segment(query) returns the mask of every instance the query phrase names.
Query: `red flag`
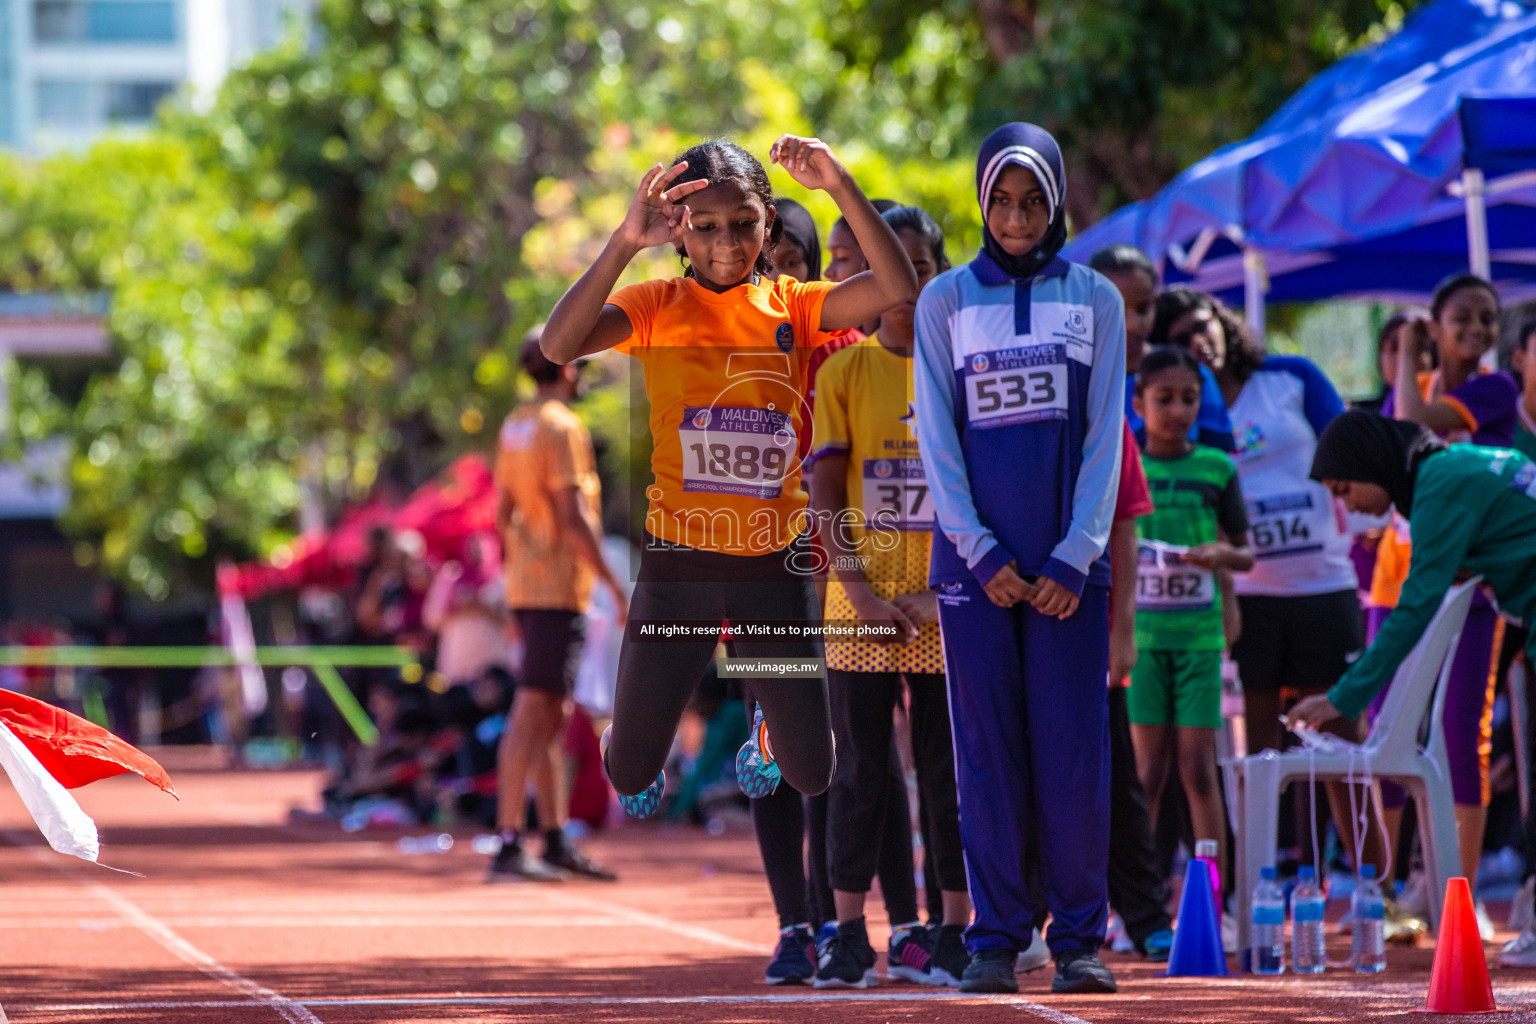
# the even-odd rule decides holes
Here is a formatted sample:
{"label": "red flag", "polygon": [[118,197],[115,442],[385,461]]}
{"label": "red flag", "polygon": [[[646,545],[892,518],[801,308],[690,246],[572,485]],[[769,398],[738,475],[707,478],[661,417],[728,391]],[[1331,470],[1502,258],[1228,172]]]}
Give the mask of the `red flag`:
{"label": "red flag", "polygon": [[166,772],[154,759],[106,730],[82,718],[43,702],[9,690],[0,689],[0,719],[55,779],[66,788],[77,788],[99,780],[132,771],[179,799]]}

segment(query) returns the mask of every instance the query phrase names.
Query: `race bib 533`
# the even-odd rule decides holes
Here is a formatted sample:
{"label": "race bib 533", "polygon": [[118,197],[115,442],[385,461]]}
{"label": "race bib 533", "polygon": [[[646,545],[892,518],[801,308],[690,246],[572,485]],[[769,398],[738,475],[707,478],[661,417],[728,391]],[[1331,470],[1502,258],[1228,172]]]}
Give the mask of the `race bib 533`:
{"label": "race bib 533", "polygon": [[1042,345],[974,353],[968,359],[964,368],[967,416],[972,427],[989,428],[1048,419],[1066,419],[1070,387],[1067,368],[1060,355],[1059,346]]}

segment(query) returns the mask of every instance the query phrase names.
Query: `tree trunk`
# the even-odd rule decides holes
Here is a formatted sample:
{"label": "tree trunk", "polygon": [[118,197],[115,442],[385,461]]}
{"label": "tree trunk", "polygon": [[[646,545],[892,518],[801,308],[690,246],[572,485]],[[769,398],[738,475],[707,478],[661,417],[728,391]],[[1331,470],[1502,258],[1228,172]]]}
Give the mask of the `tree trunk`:
{"label": "tree trunk", "polygon": [[1036,14],[1036,0],[977,0],[976,8],[988,47],[995,60],[1000,66],[1028,49],[1033,39]]}

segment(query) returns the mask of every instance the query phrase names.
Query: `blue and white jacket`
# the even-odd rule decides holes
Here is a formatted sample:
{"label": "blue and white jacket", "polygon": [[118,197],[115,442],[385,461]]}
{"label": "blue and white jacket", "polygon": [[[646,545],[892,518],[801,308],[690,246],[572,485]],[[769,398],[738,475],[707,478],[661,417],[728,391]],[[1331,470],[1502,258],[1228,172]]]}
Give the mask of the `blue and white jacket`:
{"label": "blue and white jacket", "polygon": [[1021,576],[1044,575],[1080,595],[1086,582],[1107,587],[1111,578],[1105,553],[1118,489],[1124,417],[1125,328],[1122,297],[1108,279],[1087,267],[1056,258],[1032,278],[1015,282],[983,252],[972,263],[946,271],[923,289],[916,306],[915,398],[920,450],[937,512],[929,580],[934,585],[973,576],[982,585],[1013,559]]}

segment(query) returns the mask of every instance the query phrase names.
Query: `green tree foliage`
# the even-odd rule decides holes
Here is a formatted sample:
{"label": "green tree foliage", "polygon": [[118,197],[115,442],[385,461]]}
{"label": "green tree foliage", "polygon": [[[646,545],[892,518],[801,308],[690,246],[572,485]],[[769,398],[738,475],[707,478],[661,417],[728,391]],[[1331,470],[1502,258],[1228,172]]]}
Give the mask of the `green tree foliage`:
{"label": "green tree foliage", "polygon": [[1151,195],[1177,172],[1222,145],[1245,137],[1312,76],[1362,43],[1397,25],[1417,0],[1273,0],[1264,4],[1231,0],[985,0],[974,5],[995,62],[973,109],[976,129],[1021,116],[1047,125],[1064,145],[1070,177],[1069,201],[1075,224],[1086,225],[1125,202]]}
{"label": "green tree foliage", "polygon": [[[33,163],[0,159],[0,288],[111,293],[110,328],[121,364],[94,377],[71,408],[36,366],[9,372],[16,440],[62,432],[72,442],[70,527],[116,572],[156,597],[209,580],[215,559],[253,557],[293,535],[303,504],[333,512],[377,488],[410,489],[463,449],[487,450],[516,393],[515,344],[604,244],[645,168],[706,137],[728,134],[762,157],[780,132],[822,135],[838,149],[870,194],[924,205],[946,228],[952,260],[969,259],[980,238],[971,157],[980,135],[1003,119],[1035,118],[1060,134],[1073,172],[1073,215],[1080,224],[1124,198],[1144,194],[1205,149],[1248,131],[1306,77],[1399,10],[1378,0],[1282,0],[1263,9],[1229,0],[949,0],[921,5],[905,0],[502,0],[320,0],[314,29],[230,76],[209,110],[172,106],[149,136]],[[606,445],[611,480],[644,475],[647,446],[608,391],[589,401],[590,420]],[[826,195],[808,195],[772,168],[774,186],[806,202],[825,228],[837,214]],[[676,271],[674,254],[654,249],[632,269],[632,278]]]}

